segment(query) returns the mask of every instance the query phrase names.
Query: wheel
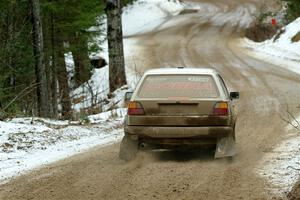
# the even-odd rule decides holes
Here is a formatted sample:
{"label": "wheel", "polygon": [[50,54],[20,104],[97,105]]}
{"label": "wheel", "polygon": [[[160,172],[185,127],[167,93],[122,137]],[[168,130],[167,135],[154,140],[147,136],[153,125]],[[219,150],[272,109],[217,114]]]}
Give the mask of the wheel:
{"label": "wheel", "polygon": [[127,161],[133,160],[136,156],[138,149],[138,141],[131,139],[130,135],[126,134],[125,135],[122,140],[120,145],[119,156],[120,159]]}

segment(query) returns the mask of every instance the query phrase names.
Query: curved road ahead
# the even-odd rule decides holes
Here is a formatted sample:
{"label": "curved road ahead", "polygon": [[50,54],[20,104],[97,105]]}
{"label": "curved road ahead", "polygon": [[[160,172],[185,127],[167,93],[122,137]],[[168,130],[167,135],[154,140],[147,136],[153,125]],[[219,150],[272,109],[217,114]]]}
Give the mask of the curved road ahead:
{"label": "curved road ahead", "polygon": [[206,0],[193,2],[201,5],[199,12],[188,10],[177,16],[171,17],[153,32],[142,35],[129,37],[137,42],[136,46],[127,57],[127,63],[132,66],[136,65],[139,72],[155,67],[168,66],[189,66],[196,67],[209,66],[218,70],[224,77],[231,90],[241,91],[241,98],[238,102],[237,107],[239,115],[237,125],[237,147],[238,153],[234,160],[230,162],[226,159],[214,160],[213,154],[208,152],[187,154],[170,152],[141,152],[133,162],[125,163],[118,158],[118,144],[92,150],[59,162],[42,169],[20,177],[0,187],[0,199],[137,199],[183,199],[187,200],[204,199],[271,199],[274,195],[268,189],[274,187],[266,180],[257,174],[255,169],[259,164],[262,157],[281,141],[285,133],[286,124],[281,120],[280,113],[285,112],[287,105],[291,110],[295,110],[299,103],[300,95],[300,76],[267,63],[254,59],[247,55],[247,51],[238,45],[239,38],[243,36],[245,27],[251,22],[251,17],[259,5],[256,0],[217,0],[211,1]]}

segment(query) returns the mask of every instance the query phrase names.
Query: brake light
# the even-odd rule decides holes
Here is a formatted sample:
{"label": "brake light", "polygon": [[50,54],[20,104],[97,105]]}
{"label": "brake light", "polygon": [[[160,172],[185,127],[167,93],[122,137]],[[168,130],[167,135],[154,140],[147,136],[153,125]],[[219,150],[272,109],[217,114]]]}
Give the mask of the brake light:
{"label": "brake light", "polygon": [[144,110],[142,106],[139,102],[129,102],[128,107],[128,115],[143,115],[145,114]]}
{"label": "brake light", "polygon": [[229,111],[228,103],[226,102],[220,102],[216,103],[213,109],[213,114],[215,115],[219,115],[223,116],[224,115],[228,115]]}

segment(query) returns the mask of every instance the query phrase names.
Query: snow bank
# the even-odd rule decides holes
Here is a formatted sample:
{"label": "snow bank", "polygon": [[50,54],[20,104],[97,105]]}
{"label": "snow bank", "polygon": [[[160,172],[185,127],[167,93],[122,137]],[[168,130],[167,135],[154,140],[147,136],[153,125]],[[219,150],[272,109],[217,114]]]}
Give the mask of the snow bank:
{"label": "snow bank", "polygon": [[[269,181],[270,185],[269,189],[276,194],[281,195],[287,192],[290,192],[295,184],[300,178],[299,170],[300,166],[300,136],[299,134],[300,132],[290,125],[288,125],[287,130],[289,133],[288,137],[283,139],[282,143],[278,145],[270,152],[265,155],[260,163],[256,169],[258,174]],[[299,123],[300,121],[300,117],[298,117]]]}
{"label": "snow bank", "polygon": [[[91,78],[85,83],[73,91],[72,90],[71,94],[73,101],[73,109],[79,112],[81,108],[86,108],[99,103],[103,100],[107,98],[107,94],[109,93],[109,81],[108,70],[108,66],[105,67],[100,69],[94,69]],[[77,103],[75,99],[79,99],[82,98],[82,100],[81,100]]]}
{"label": "snow bank", "polygon": [[37,133],[41,133],[46,131],[50,131],[51,129],[45,126],[41,125],[31,125],[19,124],[3,122],[0,121],[0,144],[8,141],[10,134],[16,133],[20,133],[21,132],[25,134],[28,133],[33,133],[33,132]]}
{"label": "snow bank", "polygon": [[127,109],[123,108],[118,108],[120,109],[117,109],[101,113],[93,115],[88,116],[90,123],[99,123],[104,122],[110,119],[110,118],[125,117],[127,113]]}
{"label": "snow bank", "polygon": [[296,42],[292,42],[292,38],[297,34],[300,33],[300,17],[298,19],[291,23],[283,29],[283,33],[280,35],[276,35],[271,39],[264,42],[258,43],[252,41],[248,39],[244,39],[242,42],[242,45],[252,50],[251,55],[257,58],[265,61],[271,63],[300,74],[300,41]]}
{"label": "snow bank", "polygon": [[[8,121],[13,125],[11,126],[17,126],[18,124],[22,125],[22,124],[31,125],[27,127],[32,127],[32,125],[37,125],[42,126],[40,127],[45,127],[45,125],[48,127],[52,128],[53,127],[61,127],[69,125],[70,122],[67,120],[57,120],[44,118],[36,117],[25,117],[21,118],[14,118]],[[21,126],[23,127],[25,126]],[[13,132],[15,132],[14,130]]]}
{"label": "snow bank", "polygon": [[33,120],[32,118],[20,118],[14,119],[8,122],[0,122],[0,183],[12,177],[22,174],[37,167],[68,157],[77,153],[82,152],[92,147],[99,145],[104,145],[119,141],[123,135],[122,125],[124,120],[125,110],[114,110],[107,113],[102,113],[88,118],[94,123],[86,125],[80,125],[80,122],[59,121],[37,118]]}
{"label": "snow bank", "polygon": [[108,66],[100,69],[95,69],[92,76],[89,81],[88,81],[70,93],[73,99],[73,103],[72,108],[76,111],[80,113],[81,109],[92,107],[98,107],[101,113],[112,109],[117,107],[118,108],[122,107],[125,93],[128,91],[128,87],[126,85],[118,89],[110,95],[112,96],[108,98],[109,90],[109,85]]}

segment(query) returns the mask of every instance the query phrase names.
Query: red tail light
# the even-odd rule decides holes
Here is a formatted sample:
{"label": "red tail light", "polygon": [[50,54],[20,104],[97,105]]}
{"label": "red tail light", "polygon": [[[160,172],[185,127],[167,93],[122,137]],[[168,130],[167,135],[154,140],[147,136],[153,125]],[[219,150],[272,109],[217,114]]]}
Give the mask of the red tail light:
{"label": "red tail light", "polygon": [[128,115],[143,115],[145,114],[144,110],[142,106],[139,102],[129,102],[128,107]]}
{"label": "red tail light", "polygon": [[229,110],[228,103],[226,102],[220,102],[216,103],[213,109],[213,114],[215,115],[224,116],[229,114]]}

